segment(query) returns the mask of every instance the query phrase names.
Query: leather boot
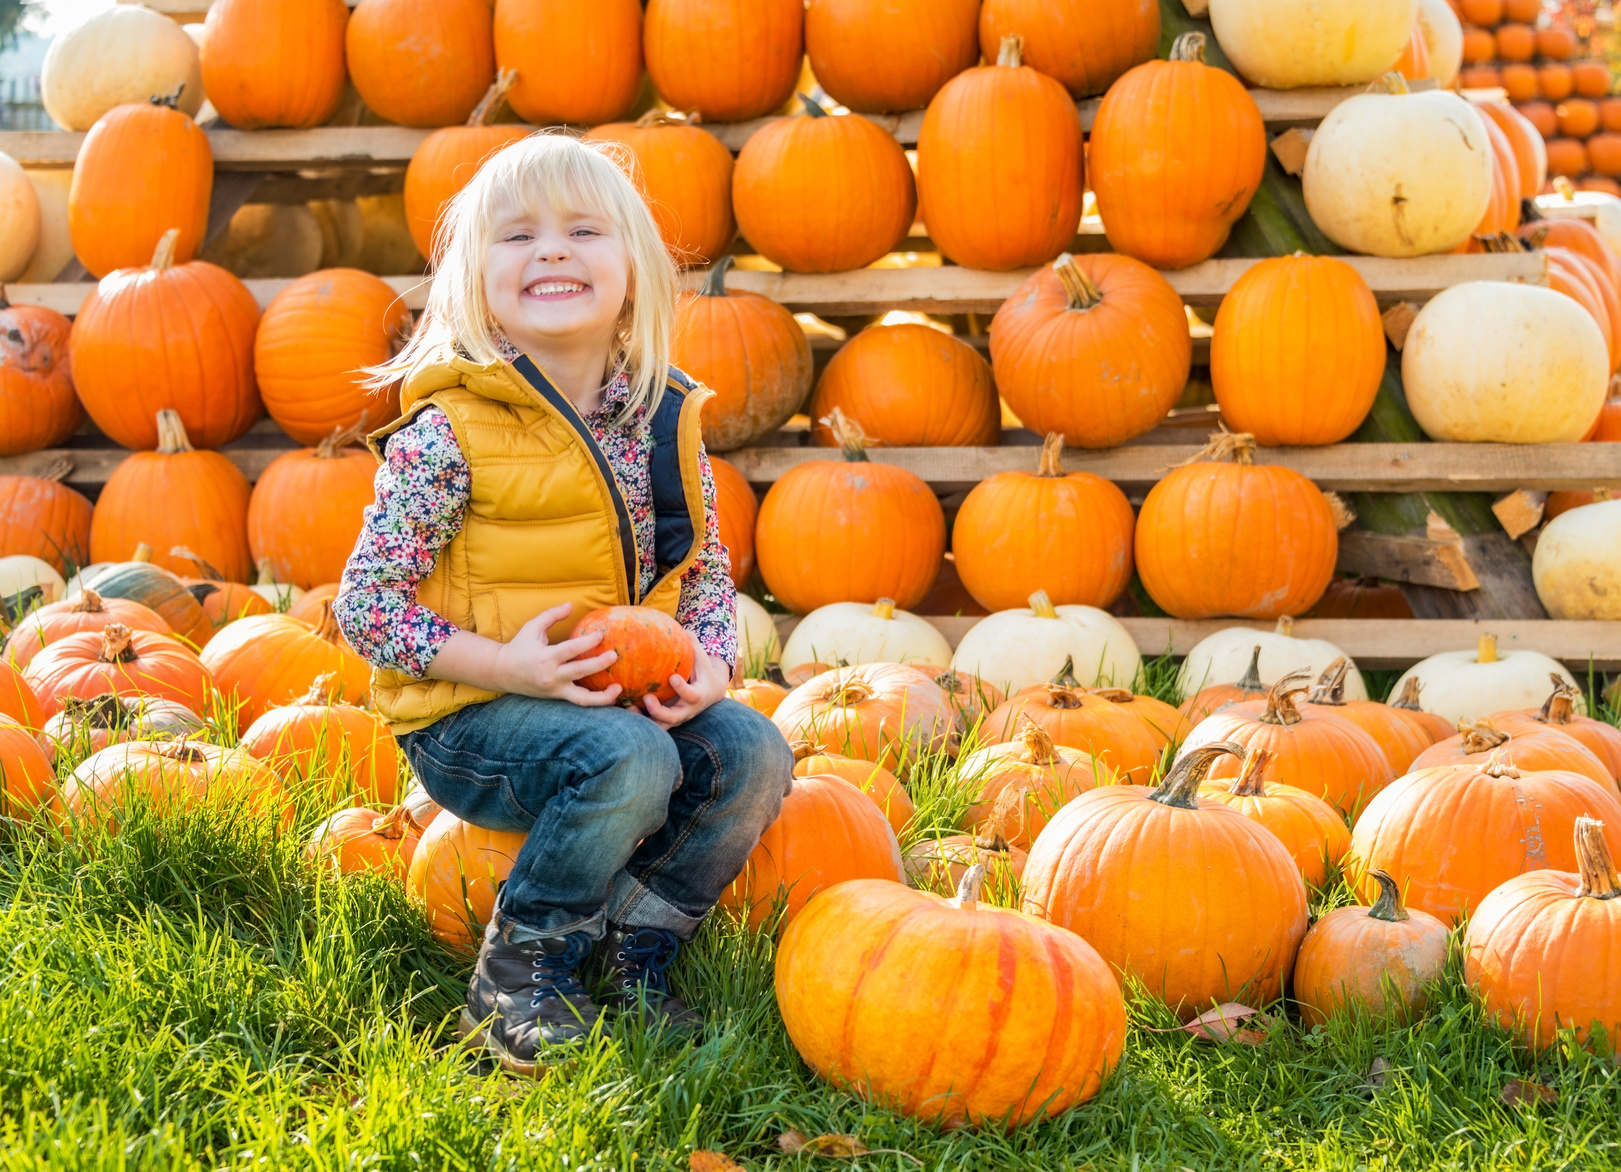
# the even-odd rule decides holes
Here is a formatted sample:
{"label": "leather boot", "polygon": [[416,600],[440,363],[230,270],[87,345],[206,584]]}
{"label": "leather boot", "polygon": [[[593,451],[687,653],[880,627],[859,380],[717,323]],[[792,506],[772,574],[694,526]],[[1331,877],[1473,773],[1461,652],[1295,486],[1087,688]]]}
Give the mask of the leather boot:
{"label": "leather boot", "polygon": [[460,1019],[459,1033],[473,1044],[484,1046],[508,1071],[531,1076],[536,1070],[537,1056],[548,1047],[573,1044],[588,1036],[600,1013],[577,978],[578,968],[590,954],[595,942],[584,932],[517,943],[511,939],[520,925],[498,912],[488,927],[468,988],[467,1003]]}
{"label": "leather boot", "polygon": [[637,1013],[679,1028],[697,1029],[703,1026],[702,1016],[669,991],[667,972],[681,945],[681,939],[669,930],[610,924],[600,952],[604,973],[610,987],[603,1000],[623,1013]]}

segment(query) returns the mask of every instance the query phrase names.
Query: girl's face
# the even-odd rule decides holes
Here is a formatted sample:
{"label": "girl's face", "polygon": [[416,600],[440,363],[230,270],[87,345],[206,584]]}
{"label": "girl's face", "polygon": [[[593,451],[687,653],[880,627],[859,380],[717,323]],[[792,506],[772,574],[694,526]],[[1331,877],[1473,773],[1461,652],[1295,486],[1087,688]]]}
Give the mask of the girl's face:
{"label": "girl's face", "polygon": [[508,210],[497,219],[486,259],[485,292],[491,312],[505,333],[522,348],[526,340],[571,348],[578,346],[610,346],[627,297],[630,276],[625,242],[614,224],[604,215],[580,212],[558,213],[547,207],[534,212]]}

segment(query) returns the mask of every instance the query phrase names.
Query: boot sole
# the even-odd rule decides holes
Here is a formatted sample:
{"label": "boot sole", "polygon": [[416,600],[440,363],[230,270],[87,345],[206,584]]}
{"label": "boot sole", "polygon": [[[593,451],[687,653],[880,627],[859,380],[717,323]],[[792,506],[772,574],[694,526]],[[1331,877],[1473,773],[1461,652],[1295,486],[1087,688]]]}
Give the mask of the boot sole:
{"label": "boot sole", "polygon": [[457,1032],[469,1049],[480,1048],[495,1058],[504,1070],[523,1077],[534,1077],[539,1066],[538,1062],[525,1062],[512,1055],[499,1041],[489,1034],[480,1021],[473,1018],[468,1010],[462,1009]]}

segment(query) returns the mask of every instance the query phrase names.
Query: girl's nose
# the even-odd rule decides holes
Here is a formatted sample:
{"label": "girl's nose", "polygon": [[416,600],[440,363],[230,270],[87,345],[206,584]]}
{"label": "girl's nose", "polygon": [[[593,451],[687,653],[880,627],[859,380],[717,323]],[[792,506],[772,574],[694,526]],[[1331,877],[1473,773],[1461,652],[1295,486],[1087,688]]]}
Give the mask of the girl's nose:
{"label": "girl's nose", "polygon": [[569,259],[572,254],[568,237],[559,233],[545,233],[538,236],[535,243],[535,259],[553,263]]}

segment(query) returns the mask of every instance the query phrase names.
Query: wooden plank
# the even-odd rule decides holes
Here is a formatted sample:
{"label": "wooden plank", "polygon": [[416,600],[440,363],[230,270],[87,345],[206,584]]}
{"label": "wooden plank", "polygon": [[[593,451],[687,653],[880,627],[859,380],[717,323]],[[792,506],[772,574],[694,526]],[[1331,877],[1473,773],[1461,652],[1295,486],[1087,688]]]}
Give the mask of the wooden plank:
{"label": "wooden plank", "polygon": [[1541,523],[1546,503],[1547,492],[1517,489],[1493,502],[1492,510],[1508,536],[1516,540],[1533,530]]}
{"label": "wooden plank", "polygon": [[1336,567],[1339,571],[1396,582],[1431,586],[1458,591],[1477,590],[1480,585],[1479,579],[1465,557],[1461,540],[1438,540],[1427,537],[1380,534],[1364,530],[1349,529],[1340,533]]}
{"label": "wooden plank", "polygon": [[[89,283],[68,283],[64,284],[7,284],[6,295],[14,304],[41,305],[73,317],[95,285]],[[408,307],[417,312],[424,308],[429,287],[429,278],[410,275],[381,278],[403,296]],[[245,282],[262,309],[291,281],[287,279],[256,279]]]}

